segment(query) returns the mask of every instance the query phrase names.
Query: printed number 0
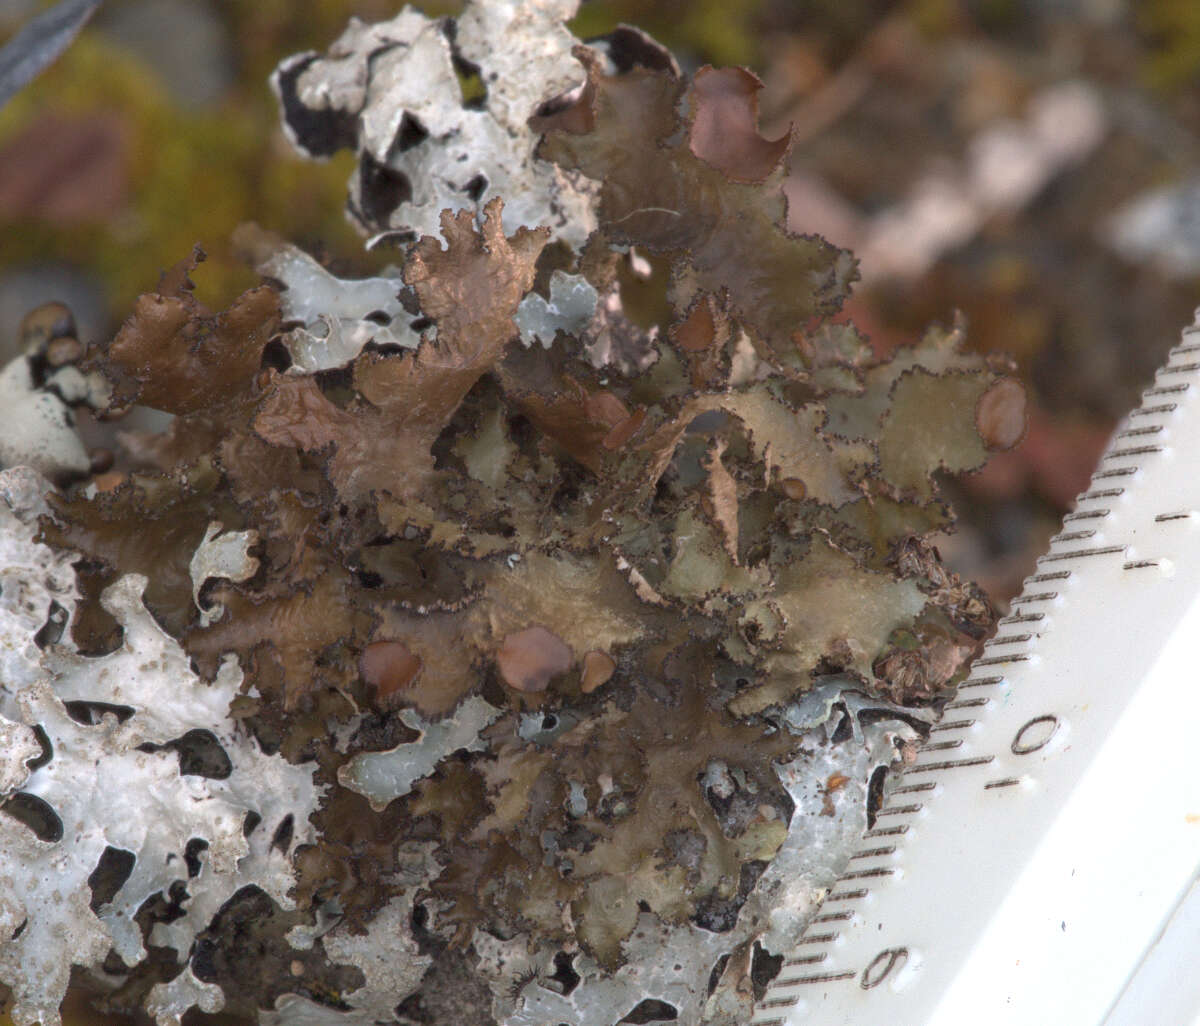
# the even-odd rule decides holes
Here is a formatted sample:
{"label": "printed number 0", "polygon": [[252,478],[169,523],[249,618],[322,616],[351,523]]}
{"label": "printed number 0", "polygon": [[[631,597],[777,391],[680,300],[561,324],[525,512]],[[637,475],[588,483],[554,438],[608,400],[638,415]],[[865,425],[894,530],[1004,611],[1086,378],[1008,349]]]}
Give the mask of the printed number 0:
{"label": "printed number 0", "polygon": [[1017,733],[1011,745],[1012,754],[1019,755],[1029,754],[1045,747],[1057,731],[1060,722],[1056,716],[1048,714],[1033,718],[1023,725]]}
{"label": "printed number 0", "polygon": [[863,972],[860,981],[861,989],[869,990],[877,986],[885,980],[893,970],[903,966],[908,958],[908,948],[902,948],[883,949]]}

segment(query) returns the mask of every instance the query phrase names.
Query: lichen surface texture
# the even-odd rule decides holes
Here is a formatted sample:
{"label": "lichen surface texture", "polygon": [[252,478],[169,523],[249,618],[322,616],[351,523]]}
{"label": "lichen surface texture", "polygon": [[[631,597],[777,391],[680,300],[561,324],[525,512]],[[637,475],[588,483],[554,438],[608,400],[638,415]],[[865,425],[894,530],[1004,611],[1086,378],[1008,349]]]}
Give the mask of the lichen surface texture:
{"label": "lichen surface texture", "polygon": [[[944,568],[932,539],[953,525],[935,476],[973,470],[1023,432],[1023,394],[1003,361],[969,354],[957,324],[883,360],[839,311],[856,277],[854,257],[817,237],[788,232],[781,169],[790,141],[758,134],[756,78],[746,70],[705,68],[688,78],[657,43],[630,27],[582,44],[565,29],[576,0],[478,0],[452,21],[407,9],[379,25],[354,21],[327,51],[284,59],[272,79],[289,140],[309,157],[357,151],[347,210],[370,244],[395,251],[390,272],[349,282],[260,226],[243,226],[236,244],[269,281],[215,313],[193,296],[200,251],[163,275],[108,343],[69,347],[65,323],[29,326],[25,352],[0,383],[53,427],[0,445],[0,683],[0,971],[17,1025],[54,1024],[72,976],[110,1013],[144,1010],[165,1026],[196,1008],[259,1023],[436,1026],[615,1026],[622,1021],[743,1024],[874,816],[883,775],[912,752],[993,626],[988,600]],[[111,419],[138,405],[169,415],[163,432],[127,431],[116,470],[93,467],[72,433],[71,408],[86,404]],[[648,326],[624,300],[652,279],[665,289],[671,317]]]}

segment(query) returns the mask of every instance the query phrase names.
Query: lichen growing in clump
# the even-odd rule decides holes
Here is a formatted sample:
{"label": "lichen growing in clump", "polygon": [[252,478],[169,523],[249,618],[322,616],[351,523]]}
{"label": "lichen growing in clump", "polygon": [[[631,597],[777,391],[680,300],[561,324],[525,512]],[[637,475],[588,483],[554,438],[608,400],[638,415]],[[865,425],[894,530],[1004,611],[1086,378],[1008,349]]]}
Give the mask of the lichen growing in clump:
{"label": "lichen growing in clump", "polygon": [[[74,556],[78,595],[63,645],[70,665],[102,658],[140,621],[130,574],[143,574],[145,607],[199,677],[229,691],[228,723],[209,732],[314,774],[320,800],[281,839],[290,885],[205,894],[217,864],[159,896],[187,915],[140,910],[145,943],[174,951],[147,970],[133,932],[112,936],[127,1002],[151,992],[161,1023],[199,1001],[269,1021],[540,1022],[616,1023],[645,1001],[670,1004],[683,1022],[735,1023],[747,1017],[767,954],[783,954],[835,869],[831,860],[866,821],[867,781],[956,682],[993,623],[987,600],[944,568],[929,538],[953,522],[935,487],[937,471],[970,471],[1021,437],[1021,387],[962,347],[962,328],[931,330],[920,344],[881,361],[853,326],[833,319],[854,281],[854,259],[819,238],[786,231],[780,169],[789,143],[759,136],[752,74],[706,68],[689,82],[652,41],[627,29],[596,47],[579,46],[541,91],[526,83],[509,118],[530,133],[528,152],[505,169],[521,183],[566,182],[583,218],[539,225],[510,220],[505,196],[465,188],[431,233],[400,249],[391,307],[375,324],[399,318],[420,343],[380,331],[347,288],[327,320],[354,327],[327,348],[311,333],[320,315],[294,291],[316,280],[304,257],[250,231],[247,246],[276,279],[214,314],[191,294],[197,256],[170,272],[86,366],[111,386],[111,414],[140,403],[175,416],[163,435],[127,436],[124,473],[51,498],[40,540]],[[450,62],[487,15],[563,49],[568,7],[530,2],[471,6],[455,33],[408,10],[386,26],[355,26],[330,57],[283,64],[287,118],[371,156],[387,100],[389,177],[364,162],[356,210],[383,210],[370,191],[419,175],[377,228],[417,224],[445,200],[442,162],[485,135],[476,118],[448,119],[444,138],[414,132],[399,86],[427,60]],[[669,272],[669,319],[647,332],[624,316],[620,289],[639,253]],[[252,921],[260,961],[237,956]],[[890,732],[858,713],[866,704],[892,717]],[[155,700],[169,708],[182,684],[165,683]],[[483,70],[489,97],[513,95]],[[824,728],[840,702],[845,728]]]}

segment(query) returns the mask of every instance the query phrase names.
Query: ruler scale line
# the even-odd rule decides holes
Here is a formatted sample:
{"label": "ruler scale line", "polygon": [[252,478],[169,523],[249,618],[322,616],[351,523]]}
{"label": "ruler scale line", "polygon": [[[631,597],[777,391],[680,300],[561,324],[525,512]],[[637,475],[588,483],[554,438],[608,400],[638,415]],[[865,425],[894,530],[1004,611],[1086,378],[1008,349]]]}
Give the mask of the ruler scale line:
{"label": "ruler scale line", "polygon": [[1023,643],[1030,641],[1033,635],[1025,632],[1025,634],[1001,636],[996,636],[992,638],[990,643],[992,647],[999,645]]}
{"label": "ruler scale line", "polygon": [[986,707],[991,700],[985,697],[978,698],[964,699],[959,699],[949,703],[945,707],[946,711],[968,708]]}
{"label": "ruler scale line", "polygon": [[924,782],[924,783],[891,787],[888,790],[888,797],[898,794],[915,793],[923,792],[935,789],[937,785],[931,782]]}
{"label": "ruler scale line", "polygon": [[868,895],[869,890],[865,889],[857,889],[852,891],[841,893],[831,893],[826,896],[824,900],[825,903],[840,901],[849,901],[858,900]]}
{"label": "ruler scale line", "polygon": [[963,729],[969,728],[975,724],[977,720],[971,719],[966,719],[962,720],[952,721],[937,724],[930,728],[931,734]]}
{"label": "ruler scale line", "polygon": [[870,839],[878,837],[900,835],[906,833],[908,829],[907,825],[899,825],[880,828],[874,828],[870,829],[863,834],[863,839]]}
{"label": "ruler scale line", "polygon": [[1008,625],[1020,623],[1041,622],[1045,617],[1045,613],[1036,613],[1012,615],[1002,618],[998,622],[999,625]]}
{"label": "ruler scale line", "polygon": [[1055,601],[1058,597],[1058,592],[1046,592],[1022,596],[1013,600],[1013,605],[1020,603],[1026,603],[1046,601]]}
{"label": "ruler scale line", "polygon": [[1139,446],[1117,449],[1107,453],[1101,458],[1105,460],[1124,458],[1129,456],[1155,454],[1162,452],[1163,450],[1161,446],[1148,446]]}
{"label": "ruler scale line", "polygon": [[1027,583],[1044,583],[1050,581],[1065,581],[1070,579],[1072,571],[1068,570],[1057,570],[1037,573],[1027,579]]}
{"label": "ruler scale line", "polygon": [[908,805],[879,809],[876,813],[876,817],[902,815],[906,815],[921,811],[923,804],[908,804]]}
{"label": "ruler scale line", "polygon": [[954,760],[947,760],[926,764],[916,763],[904,768],[903,775],[908,776],[920,773],[943,771],[948,769],[963,768],[988,764],[994,761],[994,756],[981,756]]}
{"label": "ruler scale line", "polygon": [[1043,563],[1108,555],[1125,552],[1128,546],[1115,545],[1113,546],[1106,546],[1089,549],[1074,550],[1067,552],[1053,553],[1040,557],[1038,561],[1039,565]]}
{"label": "ruler scale line", "polygon": [[856,858],[886,856],[894,854],[897,848],[894,846],[885,846],[862,850],[856,852],[850,856],[851,860]]}

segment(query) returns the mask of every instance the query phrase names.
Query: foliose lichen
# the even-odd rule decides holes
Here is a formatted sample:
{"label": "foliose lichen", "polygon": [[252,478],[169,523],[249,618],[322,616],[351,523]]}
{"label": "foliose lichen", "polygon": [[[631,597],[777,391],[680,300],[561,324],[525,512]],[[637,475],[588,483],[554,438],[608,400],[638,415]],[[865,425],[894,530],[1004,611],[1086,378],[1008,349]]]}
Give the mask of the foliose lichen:
{"label": "foliose lichen", "polygon": [[[103,982],[109,1009],[143,1008],[173,1024],[193,1005],[270,1023],[615,1024],[623,1020],[742,1023],[872,816],[880,775],[918,741],[994,622],[986,597],[943,567],[931,538],[953,524],[935,475],[974,469],[1021,437],[1024,395],[1003,363],[969,354],[959,325],[883,359],[838,312],[856,273],[849,253],[786,229],[781,167],[789,142],[758,134],[755,78],[743,69],[704,69],[689,81],[648,37],[626,29],[593,46],[571,40],[562,25],[573,2],[472,3],[458,22],[434,22],[409,9],[377,27],[355,23],[328,53],[285,60],[275,80],[293,138],[313,155],[356,146],[351,216],[399,246],[394,275],[345,283],[287,244],[249,228],[241,243],[272,279],[217,314],[193,297],[197,252],[143,296],[113,340],[91,347],[79,373],[103,379],[107,417],[141,403],[174,417],[162,435],[128,437],[115,473],[56,492],[23,470],[5,472],[0,544],[21,552],[4,577],[0,731],[18,753],[0,767],[0,979],[14,990],[18,1023],[53,1022],[73,963]],[[627,319],[620,299],[631,263],[646,260],[667,272],[670,315],[652,331]],[[484,103],[459,88],[477,73]]]}

